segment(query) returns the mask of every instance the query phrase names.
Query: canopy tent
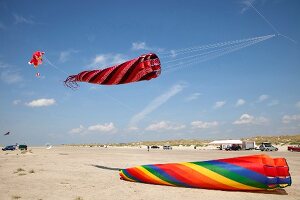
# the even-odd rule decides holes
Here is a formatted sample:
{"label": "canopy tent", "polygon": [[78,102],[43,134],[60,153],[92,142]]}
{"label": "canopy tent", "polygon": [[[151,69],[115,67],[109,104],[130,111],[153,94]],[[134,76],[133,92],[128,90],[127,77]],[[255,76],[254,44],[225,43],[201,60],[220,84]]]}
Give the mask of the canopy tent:
{"label": "canopy tent", "polygon": [[225,144],[240,144],[244,143],[240,140],[218,140],[208,143],[211,144],[220,145]]}

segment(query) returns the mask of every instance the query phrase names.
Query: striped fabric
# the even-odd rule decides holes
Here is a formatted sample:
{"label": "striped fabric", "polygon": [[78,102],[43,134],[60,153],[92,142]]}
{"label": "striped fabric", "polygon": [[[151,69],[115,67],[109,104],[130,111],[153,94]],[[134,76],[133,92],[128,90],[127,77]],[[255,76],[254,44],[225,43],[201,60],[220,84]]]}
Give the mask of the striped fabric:
{"label": "striped fabric", "polygon": [[278,188],[283,188],[291,185],[291,179],[288,166],[286,160],[283,158],[275,158],[275,159],[263,154],[261,155],[255,155],[224,159],[199,162],[190,162],[176,163],[162,164],[144,165],[120,170],[120,178],[124,180],[135,182],[140,182],[152,184],[198,188],[225,190],[240,190],[244,191],[265,190],[270,190]]}
{"label": "striped fabric", "polygon": [[77,86],[77,82],[85,82],[97,84],[108,85],[113,85],[122,84],[140,81],[145,80],[149,80],[155,78],[159,76],[161,71],[160,61],[156,54],[152,53],[148,53],[150,54],[146,54],[139,56],[139,57],[121,64],[107,68],[103,69],[96,70],[84,71],[76,75],[71,75],[65,80],[65,84],[70,87]]}

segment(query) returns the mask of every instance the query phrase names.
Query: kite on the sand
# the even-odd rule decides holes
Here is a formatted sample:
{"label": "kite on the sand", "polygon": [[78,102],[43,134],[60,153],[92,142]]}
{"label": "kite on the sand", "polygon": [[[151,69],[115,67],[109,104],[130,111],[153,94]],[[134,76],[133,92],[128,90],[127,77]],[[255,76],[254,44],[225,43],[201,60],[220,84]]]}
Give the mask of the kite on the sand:
{"label": "kite on the sand", "polygon": [[259,190],[273,190],[279,188],[283,188],[291,185],[291,178],[289,172],[289,168],[285,158],[272,158],[267,155],[261,154],[263,155],[254,155],[239,157],[214,160],[207,161],[174,163],[164,164],[157,164],[143,165],[120,170],[120,178],[128,181],[173,186],[177,186],[195,188],[200,188],[222,190],[252,191]]}

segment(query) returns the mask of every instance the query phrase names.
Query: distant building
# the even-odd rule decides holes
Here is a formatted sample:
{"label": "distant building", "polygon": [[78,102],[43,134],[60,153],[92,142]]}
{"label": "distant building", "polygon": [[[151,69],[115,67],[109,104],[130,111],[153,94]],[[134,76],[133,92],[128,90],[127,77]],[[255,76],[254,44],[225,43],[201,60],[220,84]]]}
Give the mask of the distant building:
{"label": "distant building", "polygon": [[211,145],[219,145],[221,150],[231,146],[234,145],[241,145],[244,143],[240,140],[218,140],[208,143]]}

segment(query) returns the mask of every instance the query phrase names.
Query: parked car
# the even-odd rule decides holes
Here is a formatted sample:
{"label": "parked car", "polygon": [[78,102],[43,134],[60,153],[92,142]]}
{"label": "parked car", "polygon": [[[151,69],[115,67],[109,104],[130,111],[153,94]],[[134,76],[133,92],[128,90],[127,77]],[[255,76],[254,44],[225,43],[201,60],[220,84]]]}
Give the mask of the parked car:
{"label": "parked car", "polygon": [[16,146],[14,145],[11,145],[7,146],[1,149],[4,151],[11,150],[12,151],[16,150]]}
{"label": "parked car", "polygon": [[152,148],[150,149],[159,149],[161,147],[154,145],[150,147]]}
{"label": "parked car", "polygon": [[232,144],[232,145],[225,148],[226,151],[238,151],[242,149],[240,145],[236,144]]}
{"label": "parked car", "polygon": [[20,145],[18,146],[19,150],[27,150],[27,145]]}
{"label": "parked car", "polygon": [[263,151],[278,151],[278,148],[273,146],[270,142],[263,142],[259,147],[260,150]]}
{"label": "parked car", "polygon": [[165,150],[172,150],[172,147],[168,145],[164,145],[163,148]]}
{"label": "parked car", "polygon": [[288,146],[288,151],[292,151],[291,152],[293,151],[300,152],[300,145],[296,146]]}

